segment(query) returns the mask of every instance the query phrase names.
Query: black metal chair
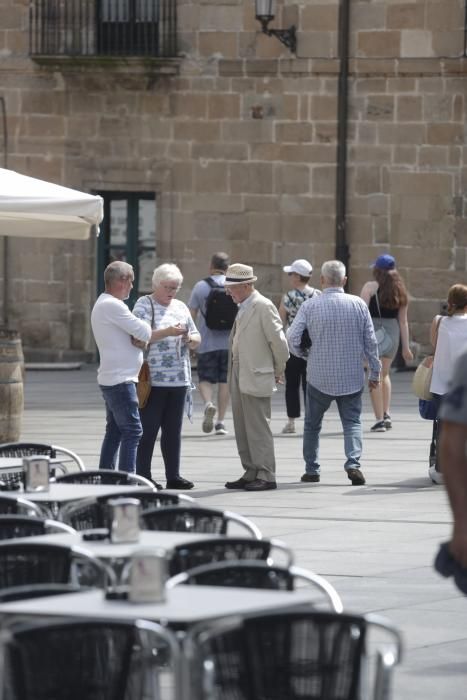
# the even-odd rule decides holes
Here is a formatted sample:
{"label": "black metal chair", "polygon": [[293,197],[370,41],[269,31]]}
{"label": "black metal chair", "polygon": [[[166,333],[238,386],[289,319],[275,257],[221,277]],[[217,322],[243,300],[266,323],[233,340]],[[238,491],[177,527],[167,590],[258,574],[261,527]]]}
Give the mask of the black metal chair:
{"label": "black metal chair", "polygon": [[27,700],[121,700],[125,698],[133,700],[160,700],[164,697],[179,697],[177,688],[180,676],[178,646],[174,635],[160,625],[143,620],[129,621],[117,621],[106,619],[84,619],[53,623],[15,623],[2,630],[4,649],[4,697]]}
{"label": "black metal chair", "polygon": [[98,469],[96,470],[87,470],[65,474],[57,477],[56,482],[59,483],[94,484],[136,486],[146,486],[155,489],[154,484],[147,479],[139,475],[122,471],[109,469]]}
{"label": "black metal chair", "polygon": [[[66,448],[59,446],[45,443],[27,442],[14,442],[0,444],[0,457],[28,457],[36,455],[41,455],[49,457],[55,461],[51,467],[51,477],[54,477],[57,468],[64,473],[68,472],[68,467],[72,466],[80,471],[85,469],[84,464],[80,457],[72,451]],[[23,471],[21,466],[14,470],[16,471],[0,472],[0,486],[2,481],[6,489],[13,488],[22,482]]]}
{"label": "black metal chair", "polygon": [[195,506],[180,506],[160,508],[146,511],[141,514],[142,527],[151,530],[221,534],[225,535],[230,524],[234,523],[247,530],[252,537],[260,540],[262,536],[260,530],[252,521],[238,514],[227,511],[223,511]]}
{"label": "black metal chair", "polygon": [[29,516],[44,517],[44,511],[39,506],[32,502],[21,497],[7,496],[0,495],[0,514],[5,515],[20,515]]}
{"label": "black metal chair", "polygon": [[134,498],[140,501],[142,511],[183,503],[194,503],[193,499],[184,495],[170,494],[157,491],[145,491],[133,488],[116,495],[108,495],[85,499],[67,504],[61,510],[61,520],[77,530],[85,530],[97,528],[110,528],[110,514],[108,506],[108,501],[123,498]]}
{"label": "black metal chair", "polygon": [[[399,633],[387,621],[375,616],[364,616],[308,611],[299,611],[260,615],[239,620],[230,618],[199,625],[186,636],[185,652],[189,659],[191,700],[214,700],[218,698],[285,700],[359,700],[363,697],[375,700],[389,700],[391,692],[391,678],[393,667],[400,661],[402,645]],[[368,638],[372,627],[390,638],[389,645],[380,649],[375,655],[375,670],[372,690],[365,670],[370,665]],[[371,692],[362,693],[363,688]]]}
{"label": "black metal chair", "polygon": [[34,584],[19,586],[14,586],[0,590],[0,603],[19,601],[29,599],[52,596],[70,593],[82,592],[89,589],[72,584],[60,583],[49,583],[47,584]]}
{"label": "black metal chair", "polygon": [[287,566],[292,565],[293,556],[291,550],[283,543],[273,539],[269,540],[248,538],[230,537],[226,538],[216,538],[184,543],[173,548],[169,563],[169,575],[172,576],[200,566],[222,562],[233,563],[244,560],[252,561],[256,560],[272,562],[274,558],[273,553],[276,549],[286,558]]}
{"label": "black metal chair", "polygon": [[24,542],[3,542],[0,546],[0,589],[29,584],[70,583],[82,586],[90,586],[103,588],[109,585],[115,585],[116,579],[113,570],[87,551],[78,547],[69,547],[56,544]]}
{"label": "black metal chair", "polygon": [[10,515],[0,515],[0,540],[3,540],[62,532],[72,533],[76,531],[67,525],[57,521],[32,516]]}
{"label": "black metal chair", "polygon": [[342,612],[343,606],[339,595],[332,585],[325,579],[317,574],[295,566],[287,567],[274,566],[266,561],[250,561],[242,560],[237,562],[226,561],[197,567],[176,575],[169,579],[166,584],[169,589],[181,584],[266,589],[271,590],[292,591],[296,589],[298,582],[303,582],[317,589],[326,596],[328,602],[336,613]]}

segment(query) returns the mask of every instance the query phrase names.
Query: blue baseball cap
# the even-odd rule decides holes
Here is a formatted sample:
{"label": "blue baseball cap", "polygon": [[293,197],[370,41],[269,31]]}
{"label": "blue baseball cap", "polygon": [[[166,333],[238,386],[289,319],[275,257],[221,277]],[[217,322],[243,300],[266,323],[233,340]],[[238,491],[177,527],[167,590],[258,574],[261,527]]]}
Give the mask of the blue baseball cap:
{"label": "blue baseball cap", "polygon": [[372,267],[384,270],[393,270],[396,266],[396,262],[394,257],[388,254],[383,254],[377,257],[377,258],[371,266]]}

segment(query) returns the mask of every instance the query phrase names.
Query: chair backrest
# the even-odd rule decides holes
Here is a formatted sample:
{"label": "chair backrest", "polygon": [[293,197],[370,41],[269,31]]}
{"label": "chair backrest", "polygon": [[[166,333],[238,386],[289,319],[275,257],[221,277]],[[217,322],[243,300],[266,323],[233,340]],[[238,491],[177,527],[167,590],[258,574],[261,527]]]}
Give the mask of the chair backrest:
{"label": "chair backrest", "polygon": [[223,561],[196,567],[172,577],[166,582],[169,588],[182,584],[193,585],[219,586],[290,591],[295,590],[297,580],[303,580],[326,596],[327,602],[335,612],[340,613],[343,609],[342,601],[333,586],[322,577],[316,574],[294,566],[288,567],[273,566],[267,561],[249,560],[239,560],[237,561]]}
{"label": "chair backrest", "polygon": [[[270,700],[298,699],[309,700],[359,700],[364,680],[362,676],[362,661],[365,657],[367,632],[370,624],[376,624],[390,635],[391,641],[393,665],[399,661],[401,650],[400,635],[388,622],[363,616],[309,611],[296,611],[261,615],[234,621],[226,619],[196,627],[185,639],[185,650],[189,659],[191,696],[193,700],[209,700],[221,697],[233,697],[237,700],[249,700],[253,698],[266,698]],[[381,684],[380,679],[374,685],[372,697],[377,700],[389,697],[389,683]],[[386,682],[389,680],[389,662],[386,668]]]}
{"label": "chair backrest", "polygon": [[21,515],[43,517],[43,511],[39,506],[32,502],[21,497],[7,496],[0,496],[0,514],[9,515]]}
{"label": "chair backrest", "polygon": [[193,585],[218,586],[290,591],[294,590],[294,578],[289,569],[270,565],[265,561],[249,560],[225,561],[197,566],[181,573],[168,580],[167,585],[170,588],[180,584]]}
{"label": "chair backrest", "polygon": [[261,534],[258,528],[249,520],[235,513],[196,506],[181,505],[149,510],[141,514],[142,528],[156,530],[190,532],[201,533],[226,534],[229,523],[234,522],[244,528],[255,538],[261,539]]}
{"label": "chair backrest", "polygon": [[108,495],[85,499],[64,505],[60,512],[61,520],[77,530],[84,530],[98,528],[110,528],[110,510],[107,503],[111,500],[117,500],[121,498],[134,498],[140,501],[142,511],[173,505],[181,502],[184,497],[174,494],[162,493],[158,491],[144,491],[137,489],[131,488],[126,492],[122,492],[117,495]]}
{"label": "chair backrest", "polygon": [[53,469],[58,466],[64,472],[68,471],[68,466],[72,465],[80,470],[84,470],[84,464],[80,457],[75,453],[67,448],[55,445],[45,443],[27,442],[0,443],[0,457],[23,457],[37,455],[44,455],[56,460]]}
{"label": "chair backrest", "polygon": [[0,589],[27,584],[72,583],[80,585],[104,587],[108,584],[115,585],[115,575],[111,569],[100,561],[90,553],[78,547],[70,547],[54,544],[26,542],[3,542],[0,547]]}
{"label": "chair backrest", "polygon": [[87,470],[78,472],[74,472],[59,476],[56,479],[57,483],[78,483],[114,485],[128,485],[126,486],[142,485],[147,486],[154,490],[154,485],[150,481],[139,475],[123,471],[108,469],[98,469],[96,470]]}
{"label": "chair backrest", "polygon": [[291,566],[293,555],[286,545],[275,539],[267,540],[263,539],[259,540],[250,538],[229,537],[224,539],[217,538],[185,543],[174,547],[169,563],[169,575],[174,576],[179,573],[204,565],[226,562],[234,563],[240,561],[262,561],[272,563],[272,556],[276,549],[281,551],[282,556],[287,559],[287,566]]}
{"label": "chair backrest", "polygon": [[0,540],[4,540],[31,536],[47,534],[55,532],[74,532],[73,528],[71,528],[63,523],[33,516],[9,515],[0,515]]}
{"label": "chair backrest", "polygon": [[71,700],[121,700],[125,698],[161,700],[163,690],[165,697],[176,698],[179,676],[179,653],[176,640],[172,633],[157,624],[141,620],[131,621],[119,621],[95,619],[72,620],[58,623],[36,623],[10,625],[4,632],[5,684],[5,695],[23,700],[40,700],[56,698],[67,698]]}
{"label": "chair backrest", "polygon": [[169,575],[172,576],[200,566],[228,561],[235,562],[242,560],[262,560],[266,561],[269,557],[271,549],[271,543],[267,540],[258,540],[250,538],[236,538],[231,537],[223,539],[218,538],[184,543],[174,547],[169,562]]}
{"label": "chair backrest", "polygon": [[130,488],[127,492],[123,492],[116,495],[105,495],[97,497],[97,501],[101,504],[106,504],[110,500],[114,500],[120,498],[135,498],[141,502],[141,508],[143,511],[161,507],[172,506],[182,504],[193,504],[195,500],[188,496],[182,494],[168,493],[155,490],[150,492],[140,490],[136,492]]}
{"label": "chair backrest", "polygon": [[82,500],[65,504],[60,510],[60,517],[62,521],[76,530],[80,531],[98,528],[109,527],[105,515],[105,511],[96,498],[87,498]]}
{"label": "chair backrest", "polygon": [[51,457],[56,457],[55,451],[52,445],[44,443],[26,442],[13,442],[11,443],[4,443],[0,444],[0,457],[23,457],[37,455],[43,455]]}

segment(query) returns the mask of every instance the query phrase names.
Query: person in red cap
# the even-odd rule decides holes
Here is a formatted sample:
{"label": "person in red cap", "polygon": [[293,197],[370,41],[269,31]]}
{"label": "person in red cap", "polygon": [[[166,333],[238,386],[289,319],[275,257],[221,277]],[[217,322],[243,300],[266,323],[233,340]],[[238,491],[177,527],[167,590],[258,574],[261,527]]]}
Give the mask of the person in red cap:
{"label": "person in red cap", "polygon": [[360,296],[368,305],[377,337],[379,329],[383,329],[384,345],[379,342],[379,353],[382,364],[382,381],[370,394],[376,422],[370,429],[374,432],[385,432],[393,427],[390,413],[391,389],[390,368],[401,341],[403,358],[407,361],[414,359],[409,344],[409,334],[407,317],[408,307],[408,294],[404,283],[396,267],[395,258],[389,254],[381,254],[372,265],[374,279],[365,283],[361,291]]}

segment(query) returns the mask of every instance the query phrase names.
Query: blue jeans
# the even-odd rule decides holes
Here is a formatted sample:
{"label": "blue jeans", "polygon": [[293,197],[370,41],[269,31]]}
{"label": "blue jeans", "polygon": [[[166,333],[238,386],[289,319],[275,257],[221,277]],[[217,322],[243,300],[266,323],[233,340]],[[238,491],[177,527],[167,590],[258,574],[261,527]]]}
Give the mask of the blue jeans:
{"label": "blue jeans", "polygon": [[307,382],[307,390],[306,409],[304,425],[303,452],[307,474],[320,474],[320,465],[318,461],[319,447],[319,438],[323,417],[333,400],[336,401],[344,433],[344,450],[347,459],[344,466],[347,471],[350,467],[360,469],[360,459],[362,451],[362,434],[361,417],[363,388],[358,392],[353,394],[340,396],[333,396],[322,393]]}
{"label": "blue jeans", "polygon": [[118,469],[132,473],[136,472],[136,454],[138,445],[142,435],[142,429],[138,407],[138,401],[135,382],[127,382],[111,386],[100,386],[106,407],[106,429],[104,439],[102,444],[99,465],[99,469],[115,469],[117,452],[120,447]]}

